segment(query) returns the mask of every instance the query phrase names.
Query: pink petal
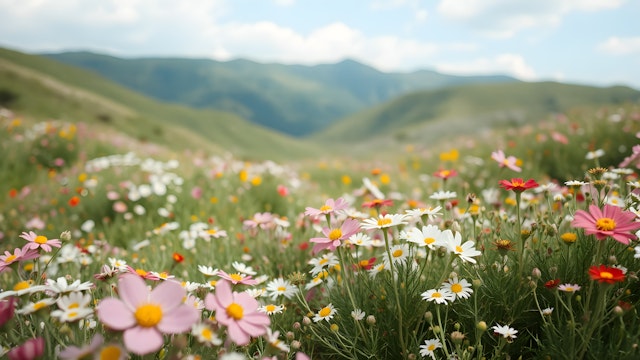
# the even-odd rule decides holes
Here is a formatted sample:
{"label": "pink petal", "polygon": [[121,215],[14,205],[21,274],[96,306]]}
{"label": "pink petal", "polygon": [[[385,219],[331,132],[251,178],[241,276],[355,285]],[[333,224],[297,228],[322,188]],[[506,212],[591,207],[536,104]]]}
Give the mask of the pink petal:
{"label": "pink petal", "polygon": [[217,300],[213,294],[212,293],[208,293],[206,296],[204,301],[206,310],[215,311],[217,308],[218,307]]}
{"label": "pink petal", "polygon": [[149,292],[143,279],[137,275],[127,273],[120,276],[119,281],[118,290],[120,297],[133,313],[137,309],[140,304],[148,302],[149,298]]}
{"label": "pink petal", "polygon": [[219,305],[225,308],[229,305],[234,302],[234,297],[232,292],[230,282],[223,280],[216,282],[216,289],[215,296]]}
{"label": "pink petal", "polygon": [[193,307],[185,304],[182,304],[168,313],[163,314],[161,321],[157,324],[157,328],[163,333],[168,333],[172,334],[185,332],[191,329],[192,325],[200,319],[200,312]]}
{"label": "pink petal", "polygon": [[106,298],[99,303],[96,309],[98,317],[103,324],[112,329],[117,330],[124,330],[136,325],[137,321],[136,321],[133,313],[125,303],[119,299],[115,298]]}
{"label": "pink petal", "polygon": [[162,346],[164,342],[162,334],[154,327],[144,327],[136,326],[124,332],[124,337],[123,337],[125,346],[129,351],[139,355],[145,355],[159,350]]}
{"label": "pink petal", "polygon": [[161,305],[163,312],[169,312],[173,309],[182,304],[182,301],[186,294],[185,289],[181,285],[176,282],[170,281],[169,280],[161,283],[156,288],[151,291],[150,296],[150,300],[155,303]]}
{"label": "pink petal", "polygon": [[237,323],[233,322],[227,326],[228,335],[230,339],[238,345],[242,346],[248,344],[250,340],[250,336],[241,329]]}

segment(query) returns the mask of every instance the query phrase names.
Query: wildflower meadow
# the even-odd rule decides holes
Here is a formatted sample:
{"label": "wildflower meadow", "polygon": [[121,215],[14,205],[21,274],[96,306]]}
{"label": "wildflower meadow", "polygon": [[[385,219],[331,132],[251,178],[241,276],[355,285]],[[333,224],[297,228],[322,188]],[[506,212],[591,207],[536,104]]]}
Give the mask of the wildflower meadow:
{"label": "wildflower meadow", "polygon": [[36,121],[6,112],[0,117],[0,332],[0,355],[9,359],[597,359],[640,359],[640,280],[640,220],[640,107],[629,105],[556,114],[531,125],[405,147],[396,153],[374,153],[367,159],[321,154],[315,159],[286,162],[239,159],[230,154],[208,154],[193,148],[176,154],[157,144],[135,142],[120,135],[95,133],[88,125],[67,120]]}

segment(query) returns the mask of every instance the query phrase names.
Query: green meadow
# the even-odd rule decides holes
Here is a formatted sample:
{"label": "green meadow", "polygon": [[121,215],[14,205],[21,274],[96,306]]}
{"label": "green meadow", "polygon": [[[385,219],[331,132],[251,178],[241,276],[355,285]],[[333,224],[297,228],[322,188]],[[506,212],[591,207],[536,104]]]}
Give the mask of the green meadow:
{"label": "green meadow", "polygon": [[[626,88],[595,89],[549,83],[477,85],[419,92],[364,111],[307,138],[293,138],[256,125],[232,113],[162,103],[108,81],[98,75],[37,56],[2,50],[0,60],[0,285],[0,353],[11,359],[215,359],[637,359],[640,355],[639,291],[640,247],[637,240],[640,185],[638,181],[640,116],[636,90]],[[398,122],[384,122],[383,113],[393,112]]]}

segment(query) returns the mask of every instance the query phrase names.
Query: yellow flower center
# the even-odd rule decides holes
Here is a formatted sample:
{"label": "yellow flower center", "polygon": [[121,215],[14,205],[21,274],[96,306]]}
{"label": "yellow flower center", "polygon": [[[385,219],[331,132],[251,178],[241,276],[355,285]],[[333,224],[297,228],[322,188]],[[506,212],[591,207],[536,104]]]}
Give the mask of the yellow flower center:
{"label": "yellow flower center", "polygon": [[438,292],[434,292],[432,295],[433,298],[438,298],[442,297],[442,294]]}
{"label": "yellow flower center", "polygon": [[40,301],[41,302],[34,303],[34,305],[33,306],[36,311],[46,307],[48,305],[44,302]]}
{"label": "yellow flower center", "polygon": [[69,309],[79,308],[79,304],[76,302],[73,303],[68,306],[68,310]]}
{"label": "yellow flower center", "polygon": [[29,281],[20,281],[14,285],[13,290],[16,291],[27,289],[30,287],[31,282]]}
{"label": "yellow flower center", "polygon": [[324,205],[318,209],[322,212],[327,212],[332,210],[332,207],[327,205]]}
{"label": "yellow flower center", "polygon": [[227,315],[235,320],[239,320],[243,318],[243,316],[244,310],[242,306],[236,303],[231,303],[226,309],[226,311]]}
{"label": "yellow flower center", "polygon": [[99,358],[101,360],[116,360],[120,359],[122,355],[122,350],[117,346],[113,345],[109,345],[105,347],[100,351]]}
{"label": "yellow flower center", "polygon": [[277,289],[277,291],[282,292],[284,292],[286,289],[287,288],[283,286],[279,286]]}
{"label": "yellow flower center", "polygon": [[327,306],[327,307],[322,308],[318,313],[320,317],[324,317],[328,316],[331,312],[331,308]]}
{"label": "yellow flower center", "polygon": [[455,249],[456,253],[462,253],[463,251],[462,247],[460,246],[456,246]]}
{"label": "yellow flower center", "polygon": [[145,277],[148,273],[148,272],[142,269],[136,269],[135,272],[142,277]]}
{"label": "yellow flower center", "polygon": [[78,312],[69,312],[68,315],[69,318],[72,319],[76,318],[78,316]]}
{"label": "yellow flower center", "polygon": [[318,263],[319,265],[323,265],[327,263],[328,263],[328,259],[323,258],[319,260]]}
{"label": "yellow flower center", "polygon": [[6,263],[4,264],[7,264],[13,262],[17,257],[17,256],[13,254],[11,255],[10,255],[6,258],[4,262]]}
{"label": "yellow flower center", "polygon": [[426,238],[423,239],[425,240],[423,240],[426,245],[429,245],[435,242],[435,239],[430,237]]}
{"label": "yellow flower center", "polygon": [[341,229],[333,229],[329,234],[328,238],[333,241],[340,239],[342,236],[342,234]]}
{"label": "yellow flower center", "polygon": [[238,273],[233,273],[235,274],[230,274],[231,279],[234,281],[238,282],[243,280],[243,277]]}
{"label": "yellow flower center", "polygon": [[566,232],[568,233],[563,233],[560,237],[564,242],[568,243],[572,243],[576,242],[577,238],[577,235],[574,233]]}
{"label": "yellow flower center", "polygon": [[276,306],[272,304],[270,304],[265,306],[265,310],[268,312],[272,312],[276,310]]}
{"label": "yellow flower center", "polygon": [[428,347],[429,352],[430,351],[434,351],[436,348],[434,344],[430,344]]}
{"label": "yellow flower center", "polygon": [[395,258],[397,258],[403,255],[403,251],[402,249],[398,249],[396,250],[392,253],[392,256]]}
{"label": "yellow flower center", "polygon": [[605,271],[602,271],[600,274],[600,278],[607,279],[611,279],[613,278],[613,274],[609,272]]}
{"label": "yellow flower center", "polygon": [[34,241],[35,242],[39,244],[44,244],[48,241],[47,237],[43,236],[37,236]]}
{"label": "yellow flower center", "polygon": [[139,325],[143,327],[153,327],[161,321],[163,313],[162,314],[162,309],[159,305],[153,304],[145,304],[138,307],[135,312],[134,315]]}
{"label": "yellow flower center", "polygon": [[212,333],[210,329],[206,328],[204,328],[201,332],[201,336],[207,340],[211,340],[212,336]]}
{"label": "yellow flower center", "polygon": [[614,220],[610,218],[601,218],[596,221],[596,228],[601,231],[611,231],[615,229],[616,228],[616,224]]}
{"label": "yellow flower center", "polygon": [[392,220],[389,218],[380,218],[382,219],[378,219],[377,224],[382,227],[383,226],[391,224]]}
{"label": "yellow flower center", "polygon": [[462,291],[463,289],[462,285],[458,283],[451,285],[451,291],[455,293],[458,293]]}

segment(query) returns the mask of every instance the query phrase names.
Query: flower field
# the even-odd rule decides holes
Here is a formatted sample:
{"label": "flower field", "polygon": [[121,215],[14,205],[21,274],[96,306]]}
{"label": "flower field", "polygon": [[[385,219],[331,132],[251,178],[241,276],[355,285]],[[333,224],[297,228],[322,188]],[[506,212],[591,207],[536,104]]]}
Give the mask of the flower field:
{"label": "flower field", "polygon": [[233,155],[206,154],[195,148],[179,154],[153,144],[134,142],[119,135],[94,133],[85,124],[56,121],[37,122],[5,112],[0,115],[0,279],[0,354],[10,359],[512,359],[636,359],[640,357],[640,284],[637,273],[640,268],[640,179],[640,108],[633,105],[557,114],[537,124],[407,147],[397,154],[372,154],[368,160],[319,154],[317,159],[285,163],[236,159]]}

